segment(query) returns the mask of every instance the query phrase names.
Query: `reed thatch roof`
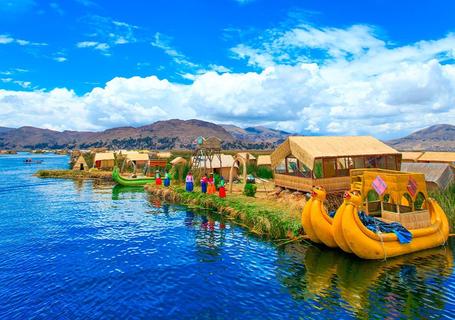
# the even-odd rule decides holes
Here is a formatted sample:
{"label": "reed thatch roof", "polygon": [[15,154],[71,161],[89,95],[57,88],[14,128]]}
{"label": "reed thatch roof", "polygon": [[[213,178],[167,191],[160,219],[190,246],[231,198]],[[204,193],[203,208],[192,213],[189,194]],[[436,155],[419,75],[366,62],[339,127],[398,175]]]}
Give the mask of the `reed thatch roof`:
{"label": "reed thatch roof", "polygon": [[271,156],[269,155],[259,155],[257,159],[257,166],[266,165],[266,166],[270,166],[271,164]]}
{"label": "reed thatch roof", "polygon": [[276,167],[284,158],[292,154],[295,157],[311,170],[313,169],[314,160],[318,158],[358,156],[377,155],[395,155],[400,154],[399,152],[375,138],[370,136],[291,136],[272,153],[271,157],[272,167]]}
{"label": "reed thatch roof", "polygon": [[186,164],[187,162],[188,161],[184,158],[179,156],[180,157],[177,157],[171,161],[169,162],[173,165],[182,164]]}
{"label": "reed thatch roof", "polygon": [[423,154],[423,152],[402,152],[402,161],[411,161],[416,162]]}
{"label": "reed thatch roof", "polygon": [[171,157],[172,156],[171,152],[158,152],[157,155],[158,158],[163,159],[167,159]]}
{"label": "reed thatch roof", "polygon": [[418,158],[418,161],[433,162],[445,162],[450,163],[455,162],[455,152],[425,152],[422,156]]}
{"label": "reed thatch roof", "polygon": [[109,160],[115,160],[114,153],[112,152],[104,152],[102,153],[96,153],[94,158],[94,162],[98,161]]}
{"label": "reed thatch roof", "polygon": [[256,157],[250,153],[246,152],[240,152],[238,153],[237,154],[237,155],[245,159],[246,160],[256,160]]}
{"label": "reed thatch roof", "polygon": [[148,154],[140,153],[129,153],[126,155],[126,159],[129,161],[147,161],[149,160],[149,156]]}

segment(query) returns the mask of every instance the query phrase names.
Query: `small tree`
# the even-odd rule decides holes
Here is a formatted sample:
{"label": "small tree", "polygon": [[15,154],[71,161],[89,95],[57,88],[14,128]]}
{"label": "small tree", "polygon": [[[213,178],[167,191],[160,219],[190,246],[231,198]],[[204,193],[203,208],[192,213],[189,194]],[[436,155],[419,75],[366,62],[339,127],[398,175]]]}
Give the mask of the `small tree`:
{"label": "small tree", "polygon": [[244,195],[251,197],[255,197],[256,192],[257,190],[257,186],[254,184],[250,183],[246,183],[243,191]]}

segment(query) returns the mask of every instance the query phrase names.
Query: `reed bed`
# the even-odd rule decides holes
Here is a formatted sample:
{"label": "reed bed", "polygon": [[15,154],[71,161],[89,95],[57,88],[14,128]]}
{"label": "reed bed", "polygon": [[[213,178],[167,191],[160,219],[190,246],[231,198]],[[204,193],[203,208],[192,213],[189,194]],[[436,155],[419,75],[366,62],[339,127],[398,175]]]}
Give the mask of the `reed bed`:
{"label": "reed bed", "polygon": [[440,204],[447,216],[450,224],[451,232],[454,232],[455,228],[454,229],[455,223],[455,183],[452,183],[449,187],[444,190],[441,190],[430,192],[430,196],[436,200]]}
{"label": "reed bed", "polygon": [[74,179],[93,179],[108,180],[112,180],[112,172],[108,171],[104,171],[92,170],[88,171],[68,170],[39,170],[35,175],[41,178],[51,178]]}
{"label": "reed bed", "polygon": [[166,189],[149,185],[145,188],[152,194],[158,196],[163,200],[193,206],[199,206],[219,213],[245,227],[254,234],[275,240],[280,239],[293,239],[302,233],[300,217],[281,207],[272,201],[264,199],[260,199],[248,197],[241,195],[230,195],[226,198],[220,198],[216,195],[210,195],[199,192],[186,192],[182,187],[177,186]]}

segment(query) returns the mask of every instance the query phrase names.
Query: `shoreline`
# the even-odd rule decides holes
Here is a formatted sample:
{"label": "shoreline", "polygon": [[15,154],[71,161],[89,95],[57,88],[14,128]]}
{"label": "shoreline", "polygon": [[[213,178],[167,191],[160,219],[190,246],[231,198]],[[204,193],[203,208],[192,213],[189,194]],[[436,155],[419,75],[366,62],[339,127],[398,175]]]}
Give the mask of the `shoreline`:
{"label": "shoreline", "polygon": [[284,208],[278,208],[277,204],[269,200],[260,199],[237,194],[228,194],[226,198],[219,198],[218,195],[209,195],[196,191],[190,192],[186,192],[182,186],[173,186],[168,188],[160,187],[151,184],[147,184],[143,188],[153,196],[159,197],[163,201],[188,205],[199,206],[206,209],[213,210],[229,219],[234,220],[251,232],[259,236],[263,236],[272,240],[279,240],[288,239],[293,240],[299,238],[303,233],[299,215],[292,214]]}
{"label": "shoreline", "polygon": [[112,171],[86,171],[64,170],[38,170],[34,175],[40,178],[50,178],[71,179],[78,180],[91,179],[108,181],[112,181]]}

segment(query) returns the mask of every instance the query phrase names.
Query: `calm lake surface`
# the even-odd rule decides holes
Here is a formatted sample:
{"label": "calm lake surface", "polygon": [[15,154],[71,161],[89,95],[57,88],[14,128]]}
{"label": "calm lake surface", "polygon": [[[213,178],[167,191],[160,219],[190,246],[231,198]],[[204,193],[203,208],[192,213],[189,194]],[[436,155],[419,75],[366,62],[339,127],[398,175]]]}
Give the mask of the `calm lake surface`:
{"label": "calm lake surface", "polygon": [[22,164],[27,155],[0,156],[0,319],[165,319],[286,319],[417,318],[428,319],[455,318],[454,241],[445,247],[380,262],[362,261],[336,251],[305,244],[277,247],[273,243],[253,237],[241,228],[222,220],[216,215],[179,206],[163,204],[151,198],[139,188],[120,188],[91,181],[79,182],[69,180],[41,179],[31,176],[38,169],[68,167],[68,156],[32,155],[34,159],[45,160],[42,164]]}

